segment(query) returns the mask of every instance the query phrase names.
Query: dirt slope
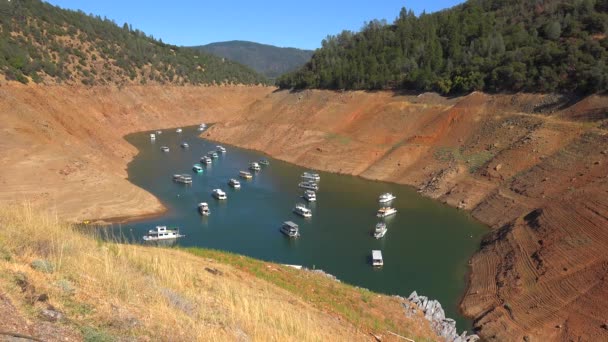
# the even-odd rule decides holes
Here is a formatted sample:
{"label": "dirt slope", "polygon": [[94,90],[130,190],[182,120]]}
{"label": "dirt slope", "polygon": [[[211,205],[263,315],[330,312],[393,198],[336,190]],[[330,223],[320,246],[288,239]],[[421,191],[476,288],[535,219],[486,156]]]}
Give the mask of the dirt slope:
{"label": "dirt slope", "polygon": [[30,200],[44,208],[55,209],[62,218],[77,220],[143,215],[161,212],[164,208],[156,198],[126,180],[126,165],[138,151],[122,138],[125,134],[142,130],[181,126],[226,119],[255,100],[271,92],[273,88],[261,87],[208,87],[138,86],[122,87],[24,86],[14,84],[0,87],[0,148],[3,152],[0,156],[0,202]]}
{"label": "dirt slope", "polygon": [[367,178],[413,185],[426,195],[470,211],[477,218],[491,226],[494,231],[484,240],[481,251],[471,259],[471,283],[462,303],[462,311],[476,319],[475,326],[485,338],[503,340],[564,340],[577,339],[591,341],[608,340],[606,299],[608,294],[606,279],[608,271],[608,134],[608,98],[599,96],[577,99],[546,95],[488,95],[476,93],[460,98],[447,99],[430,94],[407,96],[391,93],[308,91],[293,93],[283,91],[270,94],[252,104],[241,117],[214,125],[204,137],[266,152],[274,157],[313,168],[362,176]]}

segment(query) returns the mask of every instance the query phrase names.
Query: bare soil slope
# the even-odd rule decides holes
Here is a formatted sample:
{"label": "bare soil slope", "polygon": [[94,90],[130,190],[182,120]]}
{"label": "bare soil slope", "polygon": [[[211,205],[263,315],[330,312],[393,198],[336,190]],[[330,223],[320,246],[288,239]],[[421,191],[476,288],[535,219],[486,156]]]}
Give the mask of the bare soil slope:
{"label": "bare soil slope", "polygon": [[608,340],[607,304],[608,244],[608,98],[599,96],[577,99],[548,95],[489,95],[474,93],[464,97],[448,99],[431,94],[404,96],[388,92],[353,92],[307,91],[292,93],[283,91],[273,93],[255,102],[236,119],[226,121],[214,126],[204,134],[207,138],[263,151],[274,157],[313,168],[362,176],[367,178],[413,185],[426,195],[467,210],[493,229],[471,261],[471,283],[462,303],[462,310],[475,319],[475,326],[486,339],[522,341],[525,337],[532,340]]}
{"label": "bare soil slope", "polygon": [[53,86],[24,86],[14,83],[0,88],[0,151],[0,202],[28,200],[41,207],[56,210],[61,217],[77,221],[81,220],[144,215],[162,212],[164,208],[156,198],[126,180],[126,165],[138,151],[123,139],[123,135],[138,131],[196,124],[202,122],[226,120],[255,100],[271,92],[274,88],[262,87],[198,87],[158,86],[103,87]]}

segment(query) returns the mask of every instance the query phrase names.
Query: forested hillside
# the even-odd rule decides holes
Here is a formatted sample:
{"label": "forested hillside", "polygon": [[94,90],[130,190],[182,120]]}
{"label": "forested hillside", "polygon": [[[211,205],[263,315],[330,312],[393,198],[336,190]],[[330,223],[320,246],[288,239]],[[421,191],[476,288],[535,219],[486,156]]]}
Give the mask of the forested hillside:
{"label": "forested hillside", "polygon": [[232,60],[245,65],[264,75],[269,78],[275,78],[287,72],[293,71],[304,65],[308,61],[312,55],[313,51],[293,48],[286,48],[246,41],[230,41],[213,43],[201,46],[193,47],[195,49],[208,52],[218,56]]}
{"label": "forested hillside", "polygon": [[491,92],[566,92],[589,93],[606,91],[608,87],[608,0],[470,0],[463,4],[437,13],[416,16],[404,8],[392,24],[376,20],[368,22],[359,33],[345,31],[336,36],[330,36],[322,42],[322,48],[316,51],[310,62],[298,71],[283,76],[276,83],[282,88],[373,89],[398,89],[422,91],[435,91],[445,94],[454,94],[480,90]]}
{"label": "forested hillside", "polygon": [[65,10],[38,0],[0,0],[0,72],[8,80],[16,80],[24,83],[28,82],[102,84],[142,84],[149,83],[196,84],[233,83],[254,84],[265,82],[265,78],[245,66],[204,53],[169,45],[125,24],[120,26],[108,19],[86,14],[80,11]]}

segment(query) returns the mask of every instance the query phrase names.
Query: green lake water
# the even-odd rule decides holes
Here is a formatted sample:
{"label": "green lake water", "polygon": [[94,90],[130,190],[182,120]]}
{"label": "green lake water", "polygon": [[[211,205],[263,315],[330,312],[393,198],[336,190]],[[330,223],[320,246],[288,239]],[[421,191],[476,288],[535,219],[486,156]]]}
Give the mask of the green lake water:
{"label": "green lake water", "polygon": [[[166,130],[152,142],[147,131],[130,135],[125,138],[141,151],[128,166],[129,180],[158,197],[169,210],[162,217],[121,225],[118,229],[132,240],[139,241],[147,231],[157,225],[177,226],[185,237],[178,240],[180,246],[211,248],[233,252],[269,261],[321,269],[348,283],[382,293],[408,296],[414,289],[420,294],[440,301],[448,317],[456,319],[460,331],[470,327],[470,322],[460,315],[457,308],[459,299],[464,290],[468,259],[477,249],[486,228],[463,212],[421,196],[410,187],[382,182],[371,181],[356,177],[319,172],[321,179],[316,203],[308,204],[313,213],[312,219],[304,219],[291,212],[296,203],[306,203],[300,197],[303,192],[297,185],[305,168],[269,158],[270,166],[266,166],[249,181],[237,178],[239,170],[246,170],[249,162],[266,158],[260,153],[226,145],[227,151],[201,174],[194,174],[191,166],[210,150],[214,150],[217,143],[200,139],[196,127],[188,127],[179,135],[174,129]],[[390,191],[398,197],[391,203],[399,212],[386,220],[388,231],[384,239],[376,240],[370,234],[377,222],[378,195]],[[278,231],[281,223],[288,220],[296,222],[300,227],[301,238],[292,241]],[[385,266],[378,270],[371,267],[368,260],[372,249],[381,249]],[[172,182],[172,174],[189,172],[193,177],[193,184],[188,186]],[[200,216],[196,208],[199,202],[208,202],[212,213],[208,218]],[[210,196],[213,188],[220,188],[227,192],[228,200],[220,202]],[[227,184],[229,177],[241,180],[241,189],[232,189]],[[171,150],[167,154],[161,151],[160,146],[168,146]],[[189,142],[190,148],[182,150],[180,143]]]}

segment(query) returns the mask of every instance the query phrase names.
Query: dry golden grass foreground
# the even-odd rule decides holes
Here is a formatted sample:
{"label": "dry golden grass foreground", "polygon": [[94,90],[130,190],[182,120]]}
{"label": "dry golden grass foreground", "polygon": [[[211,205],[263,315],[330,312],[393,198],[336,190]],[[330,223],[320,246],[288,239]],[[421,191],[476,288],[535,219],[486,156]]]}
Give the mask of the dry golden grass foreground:
{"label": "dry golden grass foreground", "polygon": [[0,310],[4,317],[0,322],[0,333],[18,333],[48,341],[82,340],[101,341],[120,339],[180,341],[246,340],[269,341],[371,340],[373,335],[382,336],[384,341],[396,339],[388,330],[419,341],[437,339],[422,316],[406,317],[401,300],[343,284],[315,272],[297,270],[236,255],[210,250],[182,250],[123,244],[101,240],[89,230],[62,223],[55,217],[38,212],[29,205],[0,206]]}

